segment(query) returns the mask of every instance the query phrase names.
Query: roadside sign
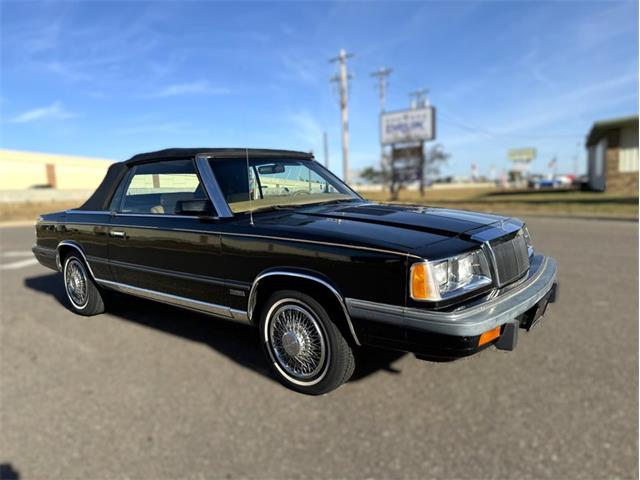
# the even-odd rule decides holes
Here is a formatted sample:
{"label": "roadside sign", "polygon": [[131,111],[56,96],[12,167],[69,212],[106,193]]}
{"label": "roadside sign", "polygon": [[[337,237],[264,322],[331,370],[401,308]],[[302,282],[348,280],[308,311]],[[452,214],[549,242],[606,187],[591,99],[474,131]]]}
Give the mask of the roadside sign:
{"label": "roadside sign", "polygon": [[401,147],[394,147],[392,150],[392,167],[396,180],[400,182],[410,182],[419,180],[424,168],[424,161],[423,142],[417,144]]}
{"label": "roadside sign", "polygon": [[524,148],[508,149],[508,160],[516,162],[530,162],[536,158],[537,152],[535,148],[527,147],[529,148]]}
{"label": "roadside sign", "polygon": [[405,161],[417,163],[423,156],[423,147],[421,143],[420,144],[408,146],[400,148],[394,148],[392,151],[394,161]]}
{"label": "roadside sign", "polygon": [[418,142],[427,141],[435,139],[435,107],[428,106],[416,109],[384,113],[381,116],[381,143],[384,145],[400,143]]}

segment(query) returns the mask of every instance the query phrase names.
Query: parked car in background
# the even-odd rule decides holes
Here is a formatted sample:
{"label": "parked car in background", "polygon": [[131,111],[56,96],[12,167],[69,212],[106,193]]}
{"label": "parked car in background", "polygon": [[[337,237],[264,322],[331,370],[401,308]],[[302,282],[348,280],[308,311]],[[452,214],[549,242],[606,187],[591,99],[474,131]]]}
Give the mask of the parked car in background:
{"label": "parked car in background", "polygon": [[528,178],[528,187],[536,189],[551,188],[568,187],[572,185],[574,181],[574,175],[557,175],[553,177],[545,177],[541,175],[534,175]]}
{"label": "parked car in background", "polygon": [[527,184],[528,188],[536,188],[537,185],[539,189],[539,182],[543,180],[545,178],[541,175],[537,174],[531,174],[527,179]]}
{"label": "parked car in background", "polygon": [[588,176],[585,174],[581,175],[579,175],[574,178],[572,182],[572,186],[575,187],[579,188],[581,190],[587,190],[589,189],[588,180]]}
{"label": "parked car in background", "polygon": [[553,178],[536,178],[538,179],[529,180],[528,184],[530,188],[539,189],[543,189],[556,188],[561,187],[562,183],[559,179]]}
{"label": "parked car in background", "polygon": [[364,345],[412,352],[421,359],[447,360],[471,355],[491,346],[512,351],[520,328],[532,329],[557,296],[556,261],[533,250],[530,234],[521,220],[501,216],[419,206],[387,205],[366,201],[306,153],[281,150],[212,149],[172,149],[138,155],[110,167],[103,182],[85,204],[76,209],[42,215],[36,225],[35,257],[45,266],[60,271],[71,309],[82,316],[98,315],[109,307],[105,291],[113,290],[256,326],[267,360],[280,381],[292,389],[313,395],[332,391],[350,378],[355,366],[354,351]]}
{"label": "parked car in background", "polygon": [[556,175],[555,178],[559,181],[561,186],[568,186],[572,185],[575,177],[576,176],[567,174],[565,175]]}

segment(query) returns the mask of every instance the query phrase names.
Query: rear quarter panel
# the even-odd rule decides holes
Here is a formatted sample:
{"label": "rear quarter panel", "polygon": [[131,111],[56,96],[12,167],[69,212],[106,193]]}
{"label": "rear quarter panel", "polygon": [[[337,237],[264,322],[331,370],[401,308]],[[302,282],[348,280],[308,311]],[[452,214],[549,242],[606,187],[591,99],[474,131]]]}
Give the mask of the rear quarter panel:
{"label": "rear quarter panel", "polygon": [[109,213],[86,214],[88,213],[76,214],[65,212],[58,212],[50,214],[43,215],[36,226],[36,245],[43,254],[48,254],[52,251],[54,256],[59,243],[64,240],[77,243],[85,254],[93,272],[98,278],[110,278],[110,271],[107,261],[107,239],[109,219]]}

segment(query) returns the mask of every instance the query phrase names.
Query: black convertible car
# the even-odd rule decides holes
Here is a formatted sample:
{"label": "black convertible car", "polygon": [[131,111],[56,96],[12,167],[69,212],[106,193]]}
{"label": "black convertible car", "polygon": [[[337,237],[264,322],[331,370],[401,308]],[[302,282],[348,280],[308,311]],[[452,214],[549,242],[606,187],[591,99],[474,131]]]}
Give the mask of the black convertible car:
{"label": "black convertible car", "polygon": [[447,360],[470,355],[490,346],[511,351],[515,347],[519,328],[531,329],[557,295],[556,261],[534,252],[526,226],[519,220],[492,215],[418,206],[390,205],[367,202],[308,154],[295,151],[197,148],[173,149],[137,155],[125,162],[113,164],[98,189],[81,208],[41,216],[37,224],[37,242],[32,251],[42,265],[61,271],[71,308],[80,315],[95,315],[105,311],[106,290],[114,290],[257,326],[268,361],[282,383],[303,393],[320,394],[333,390],[349,379],[354,369],[354,348],[365,345],[411,352],[421,359]]}

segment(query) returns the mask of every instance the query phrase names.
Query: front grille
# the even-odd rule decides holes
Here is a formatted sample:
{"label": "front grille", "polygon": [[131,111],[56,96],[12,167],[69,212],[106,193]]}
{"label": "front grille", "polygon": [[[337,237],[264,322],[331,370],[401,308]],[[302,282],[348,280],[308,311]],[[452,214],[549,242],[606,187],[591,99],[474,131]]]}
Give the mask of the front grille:
{"label": "front grille", "polygon": [[523,235],[518,234],[516,237],[505,241],[497,240],[495,243],[491,241],[491,247],[495,259],[499,286],[503,286],[521,277],[529,268],[529,259],[527,246]]}

